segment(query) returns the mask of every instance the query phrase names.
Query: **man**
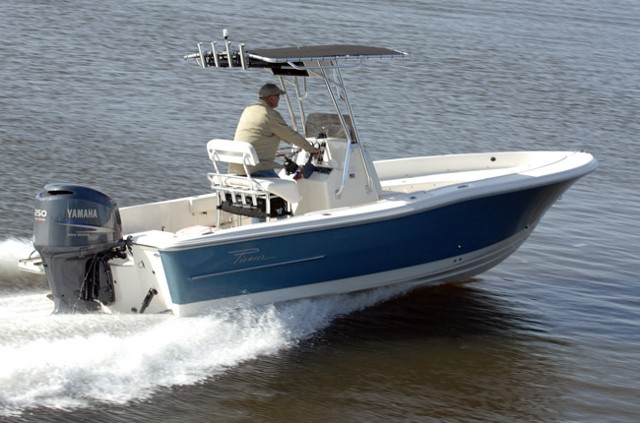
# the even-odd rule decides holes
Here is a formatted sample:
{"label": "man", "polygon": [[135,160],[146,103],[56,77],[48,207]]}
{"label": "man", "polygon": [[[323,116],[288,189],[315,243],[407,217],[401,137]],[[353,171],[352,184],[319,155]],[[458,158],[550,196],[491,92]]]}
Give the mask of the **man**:
{"label": "man", "polygon": [[[281,140],[299,147],[312,154],[316,154],[320,151],[315,148],[302,136],[286,124],[283,118],[275,109],[279,103],[280,95],[286,93],[275,84],[267,83],[259,89],[259,101],[247,107],[242,113],[233,140],[250,142],[256,150],[260,163],[256,166],[249,166],[248,169],[252,176],[261,177],[278,177],[275,169],[281,166],[274,160]],[[242,164],[229,164],[229,172],[241,175],[245,173]]]}

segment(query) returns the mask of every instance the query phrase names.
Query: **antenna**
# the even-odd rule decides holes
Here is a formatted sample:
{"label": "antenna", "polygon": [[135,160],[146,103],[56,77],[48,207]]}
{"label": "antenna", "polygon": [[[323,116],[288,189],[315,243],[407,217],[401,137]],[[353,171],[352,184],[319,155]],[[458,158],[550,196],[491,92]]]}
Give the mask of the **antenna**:
{"label": "antenna", "polygon": [[231,68],[233,67],[232,58],[231,47],[231,43],[228,39],[228,31],[225,27],[225,29],[223,29],[223,35],[228,63],[228,67]]}

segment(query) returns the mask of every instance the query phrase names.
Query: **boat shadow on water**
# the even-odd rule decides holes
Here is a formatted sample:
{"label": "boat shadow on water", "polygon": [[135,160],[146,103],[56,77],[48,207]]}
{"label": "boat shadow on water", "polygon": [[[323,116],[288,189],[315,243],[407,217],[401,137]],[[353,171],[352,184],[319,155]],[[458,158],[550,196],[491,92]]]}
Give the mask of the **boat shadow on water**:
{"label": "boat shadow on water", "polygon": [[378,340],[403,342],[415,340],[446,339],[458,339],[466,337],[499,335],[525,330],[530,317],[520,315],[510,307],[507,301],[473,285],[481,282],[482,278],[473,278],[464,282],[448,284],[431,287],[419,287],[403,295],[367,309],[342,317],[310,342],[319,340],[336,341],[342,339],[374,342]]}
{"label": "boat shadow on water", "polygon": [[[424,410],[420,417],[455,418],[480,413],[492,421],[529,418],[547,420],[547,411],[557,407],[559,380],[563,371],[548,349],[557,347],[548,343],[537,317],[518,312],[509,301],[468,283],[415,289],[406,294],[335,319],[330,326],[278,353],[249,361],[209,380],[205,385],[197,402],[205,409],[216,409],[226,417],[274,419],[313,416],[325,419],[348,419],[370,409],[377,409],[377,418],[408,418],[418,410]],[[190,390],[179,392],[172,390],[171,395],[190,397]],[[389,404],[383,412],[378,404],[382,397]],[[294,406],[298,401],[305,406]]]}

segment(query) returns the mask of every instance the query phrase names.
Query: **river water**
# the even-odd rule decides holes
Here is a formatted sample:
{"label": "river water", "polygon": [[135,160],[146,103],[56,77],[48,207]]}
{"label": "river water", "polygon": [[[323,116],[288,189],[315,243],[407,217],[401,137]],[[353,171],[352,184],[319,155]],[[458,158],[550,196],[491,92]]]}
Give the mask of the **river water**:
{"label": "river water", "polygon": [[[76,0],[5,0],[0,3],[0,187],[0,421],[36,422],[367,421],[473,422],[477,421],[640,422],[640,262],[638,171],[640,124],[640,5],[636,0],[587,1],[538,0],[362,1],[309,0],[294,2],[134,0],[89,2]],[[242,107],[254,100],[258,86],[274,79],[265,73],[203,70],[181,59],[195,50],[195,42],[221,38],[222,28],[230,28],[231,39],[255,47],[342,43],[378,45],[408,51],[407,59],[373,63],[344,73],[362,135],[374,159],[490,150],[563,149],[591,151],[600,160],[600,169],[578,182],[547,214],[532,236],[513,257],[469,283],[405,292],[400,288],[296,302],[184,319],[161,316],[51,316],[45,280],[15,271],[17,259],[31,251],[33,197],[47,182],[64,181],[95,185],[124,206],[206,192],[209,165],[205,149],[207,139],[232,137]]]}

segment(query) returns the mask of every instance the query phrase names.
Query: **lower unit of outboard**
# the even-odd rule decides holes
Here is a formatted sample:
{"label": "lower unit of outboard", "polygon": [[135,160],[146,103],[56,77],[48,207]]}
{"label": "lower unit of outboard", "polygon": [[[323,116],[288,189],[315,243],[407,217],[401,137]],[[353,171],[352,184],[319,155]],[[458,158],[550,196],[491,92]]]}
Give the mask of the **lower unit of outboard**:
{"label": "lower unit of outboard", "polygon": [[36,197],[36,204],[34,212],[34,246],[41,256],[48,282],[54,301],[54,313],[88,312],[100,309],[101,304],[107,305],[115,300],[112,280],[109,268],[108,261],[116,257],[126,258],[126,243],[122,238],[121,220],[116,203],[108,196],[94,189],[83,186],[67,184],[49,184]]}

